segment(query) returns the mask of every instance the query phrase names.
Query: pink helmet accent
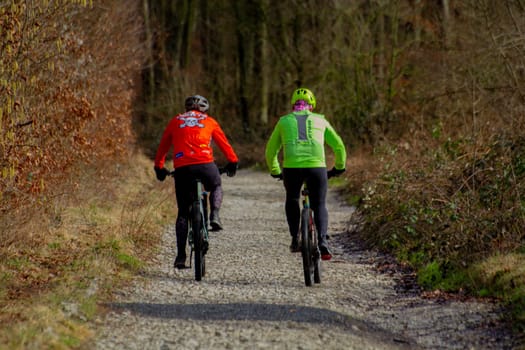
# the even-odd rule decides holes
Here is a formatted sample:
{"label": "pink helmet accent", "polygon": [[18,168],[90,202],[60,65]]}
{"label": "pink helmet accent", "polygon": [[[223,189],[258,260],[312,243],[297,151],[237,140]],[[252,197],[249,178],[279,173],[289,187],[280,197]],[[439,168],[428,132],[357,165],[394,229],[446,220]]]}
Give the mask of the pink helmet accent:
{"label": "pink helmet accent", "polygon": [[313,107],[304,100],[298,100],[294,103],[293,107],[293,111],[299,111],[308,110],[312,111],[313,109]]}

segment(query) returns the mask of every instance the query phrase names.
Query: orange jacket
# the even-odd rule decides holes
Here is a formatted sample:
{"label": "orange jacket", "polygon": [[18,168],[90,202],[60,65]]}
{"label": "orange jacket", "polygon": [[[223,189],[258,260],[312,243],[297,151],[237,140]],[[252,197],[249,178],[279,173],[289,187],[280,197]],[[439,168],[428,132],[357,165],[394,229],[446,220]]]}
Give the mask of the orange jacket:
{"label": "orange jacket", "polygon": [[175,116],[168,124],[161,139],[155,158],[155,166],[160,168],[164,167],[166,155],[173,145],[173,165],[175,169],[187,165],[209,163],[214,161],[213,150],[211,146],[212,139],[219,148],[224,154],[229,162],[238,162],[238,158],[217,121],[212,117],[204,113],[193,110]]}

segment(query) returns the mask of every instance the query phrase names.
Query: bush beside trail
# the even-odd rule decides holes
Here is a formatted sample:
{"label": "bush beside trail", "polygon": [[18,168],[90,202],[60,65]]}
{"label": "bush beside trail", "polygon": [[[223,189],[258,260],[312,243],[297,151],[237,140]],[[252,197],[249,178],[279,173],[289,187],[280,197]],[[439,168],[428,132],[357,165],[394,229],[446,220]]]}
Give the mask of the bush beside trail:
{"label": "bush beside trail", "polygon": [[[138,176],[141,172],[129,159],[141,162],[134,156],[136,140],[132,130],[133,109],[140,87],[140,75],[145,59],[143,44],[141,40],[142,20],[140,1],[72,1],[13,1],[0,5],[0,25],[2,40],[0,51],[0,287],[1,322],[5,325],[0,332],[0,343],[8,348],[62,348],[73,347],[90,334],[84,322],[97,315],[97,296],[125,277],[126,271],[137,269],[141,262],[141,252],[147,253],[147,247],[155,239],[143,234],[159,231],[154,228],[162,210],[152,207],[145,213],[135,207],[151,193],[133,194],[137,187],[151,188],[150,177]],[[112,274],[123,271],[119,278]]]}
{"label": "bush beside trail", "polygon": [[371,246],[379,247],[394,254],[402,262],[407,263],[417,271],[419,284],[429,290],[439,290],[473,296],[496,297],[509,306],[515,326],[521,329],[525,326],[524,264],[525,260],[523,242],[525,222],[525,214],[522,199],[525,194],[522,144],[523,140],[521,136],[498,140],[480,149],[466,142],[443,142],[442,147],[415,150],[403,147],[404,143],[376,149],[376,154],[366,161],[374,163],[374,175],[367,178],[357,167],[351,176],[353,195],[358,197],[360,211],[364,220],[360,234]]}

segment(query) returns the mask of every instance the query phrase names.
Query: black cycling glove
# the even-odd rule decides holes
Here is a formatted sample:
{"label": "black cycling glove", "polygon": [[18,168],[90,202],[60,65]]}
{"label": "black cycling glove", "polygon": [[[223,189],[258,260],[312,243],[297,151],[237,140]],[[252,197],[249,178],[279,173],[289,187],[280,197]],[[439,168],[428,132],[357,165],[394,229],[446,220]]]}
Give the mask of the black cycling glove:
{"label": "black cycling glove", "polygon": [[272,175],[270,176],[279,180],[282,180],[283,178],[283,177],[282,173],[280,173],[276,175],[272,174],[269,175]]}
{"label": "black cycling glove", "polygon": [[236,163],[229,163],[225,166],[224,170],[225,169],[227,176],[231,177],[235,176],[238,167],[238,163],[234,162]]}
{"label": "black cycling glove", "polygon": [[166,168],[162,168],[154,167],[154,168],[156,175],[157,179],[160,181],[164,181],[165,179],[170,173]]}
{"label": "black cycling glove", "polygon": [[327,174],[328,178],[335,177],[339,176],[340,175],[345,172],[345,169],[336,169],[334,166],[331,170],[327,171]]}

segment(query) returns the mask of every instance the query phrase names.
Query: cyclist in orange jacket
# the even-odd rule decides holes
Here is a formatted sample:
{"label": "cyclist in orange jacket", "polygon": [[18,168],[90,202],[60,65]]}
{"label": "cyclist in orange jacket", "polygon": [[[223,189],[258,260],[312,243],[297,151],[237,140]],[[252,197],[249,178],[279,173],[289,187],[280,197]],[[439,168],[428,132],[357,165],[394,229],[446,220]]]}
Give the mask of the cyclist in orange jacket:
{"label": "cyclist in orange jacket", "polygon": [[195,95],[186,98],[185,103],[186,112],[177,115],[171,119],[163,133],[156,155],[154,165],[156,176],[159,181],[164,181],[169,172],[164,166],[166,155],[173,146],[173,160],[176,196],[178,211],[176,223],[177,255],[173,266],[180,269],[185,267],[189,212],[192,199],[191,191],[195,177],[201,179],[205,189],[210,193],[210,227],[215,231],[223,229],[219,216],[219,210],[222,204],[223,194],[219,170],[214,161],[213,150],[211,145],[212,139],[226,157],[228,162],[225,168],[227,175],[231,177],[236,174],[238,163],[238,158],[221,127],[215,119],[207,114],[209,103],[207,99],[199,95]]}

